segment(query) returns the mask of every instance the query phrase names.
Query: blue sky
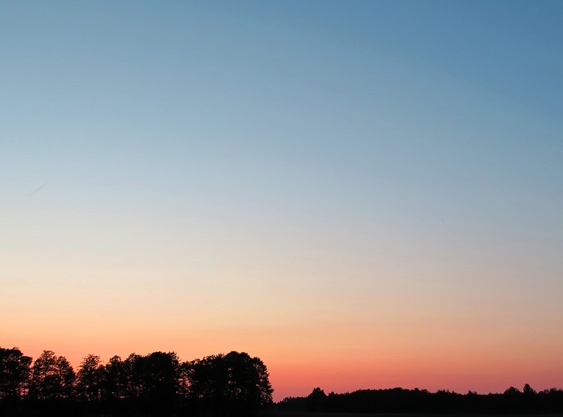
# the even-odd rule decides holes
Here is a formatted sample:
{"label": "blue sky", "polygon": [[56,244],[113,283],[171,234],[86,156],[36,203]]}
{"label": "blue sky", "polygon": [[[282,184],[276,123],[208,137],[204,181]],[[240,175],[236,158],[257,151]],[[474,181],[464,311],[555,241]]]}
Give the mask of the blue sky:
{"label": "blue sky", "polygon": [[[309,322],[325,327],[337,316],[345,323],[395,316],[415,327],[420,317],[451,314],[473,322],[476,334],[491,316],[519,319],[530,313],[529,330],[547,316],[563,317],[559,301],[562,288],[563,130],[563,54],[561,49],[563,6],[557,1],[448,2],[444,1],[181,2],[9,2],[0,5],[0,67],[1,265],[0,284],[8,289],[2,301],[7,312],[18,312],[22,303],[53,292],[53,302],[42,301],[34,314],[57,317],[70,310],[94,318],[96,309],[85,294],[91,294],[111,315],[124,313],[115,300],[129,300],[134,314],[148,314],[145,300],[154,299],[156,323],[187,326],[177,316],[202,311],[201,326],[219,326],[221,312],[232,311],[224,325]],[[22,343],[14,332],[1,344],[34,346],[29,333]],[[563,342],[560,318],[548,330],[559,347]],[[257,298],[269,314],[256,319],[249,305]],[[192,351],[171,337],[169,347],[189,357]],[[184,293],[187,307],[170,308]],[[75,299],[68,311],[56,302]],[[93,334],[105,338],[104,329],[94,326]],[[265,349],[276,361],[285,355]]]}

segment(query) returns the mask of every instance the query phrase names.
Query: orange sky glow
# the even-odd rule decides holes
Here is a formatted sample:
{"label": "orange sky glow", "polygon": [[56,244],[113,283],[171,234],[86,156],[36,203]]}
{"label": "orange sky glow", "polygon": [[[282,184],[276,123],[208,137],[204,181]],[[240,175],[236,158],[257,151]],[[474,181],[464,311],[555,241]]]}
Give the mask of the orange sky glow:
{"label": "orange sky glow", "polygon": [[191,2],[71,1],[0,2],[1,75],[0,83],[0,347],[16,347],[36,359],[45,348],[68,358],[76,369],[87,354],[109,357],[174,350],[183,361],[240,350],[262,359],[269,369],[276,399],[307,395],[316,387],[335,392],[396,387],[488,393],[529,384],[535,389],[563,388],[563,82],[563,2],[465,1],[291,1]]}

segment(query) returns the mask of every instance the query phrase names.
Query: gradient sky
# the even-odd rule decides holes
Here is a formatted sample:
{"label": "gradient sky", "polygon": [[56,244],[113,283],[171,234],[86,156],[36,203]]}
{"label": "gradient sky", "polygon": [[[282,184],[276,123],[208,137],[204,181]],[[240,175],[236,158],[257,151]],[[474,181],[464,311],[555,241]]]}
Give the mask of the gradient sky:
{"label": "gradient sky", "polygon": [[76,367],[88,352],[106,359],[112,356],[175,350],[183,361],[236,349],[259,357],[269,366],[276,399],[307,394],[318,385],[328,392],[395,387],[497,392],[529,383],[536,389],[563,387],[563,29],[562,1],[281,1],[277,2],[9,1],[0,4],[0,347],[17,347],[35,358],[45,348],[67,357]]}

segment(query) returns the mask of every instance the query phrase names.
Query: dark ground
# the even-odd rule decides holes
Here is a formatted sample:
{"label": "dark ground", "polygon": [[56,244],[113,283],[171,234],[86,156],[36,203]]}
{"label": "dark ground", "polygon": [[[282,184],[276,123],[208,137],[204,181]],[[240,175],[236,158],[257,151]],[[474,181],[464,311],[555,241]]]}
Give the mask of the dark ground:
{"label": "dark ground", "polygon": [[563,417],[563,413],[543,414],[486,414],[470,413],[466,414],[462,413],[430,413],[426,414],[422,413],[353,413],[327,412],[303,412],[299,411],[295,412],[281,411],[271,411],[266,414],[267,417],[493,417],[497,416],[508,417]]}

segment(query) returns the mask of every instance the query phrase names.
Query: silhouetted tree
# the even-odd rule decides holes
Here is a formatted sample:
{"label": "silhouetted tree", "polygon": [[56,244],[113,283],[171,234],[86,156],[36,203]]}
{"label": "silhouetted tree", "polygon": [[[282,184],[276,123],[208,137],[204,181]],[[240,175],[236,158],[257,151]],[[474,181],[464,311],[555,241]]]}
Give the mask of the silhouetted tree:
{"label": "silhouetted tree", "polygon": [[187,371],[189,383],[189,393],[190,407],[199,415],[206,415],[215,416],[223,414],[223,410],[226,406],[225,394],[227,381],[227,373],[224,365],[223,355],[213,355],[192,361],[187,363]]}
{"label": "silhouetted tree", "polygon": [[536,391],[528,384],[525,384],[522,392],[523,394],[528,396],[532,396],[536,395]]}
{"label": "silhouetted tree", "polygon": [[521,392],[516,388],[512,386],[510,387],[504,391],[504,395],[509,396],[517,396],[521,394]]}
{"label": "silhouetted tree", "polygon": [[523,388],[522,395],[522,409],[525,411],[531,412],[538,407],[536,407],[537,393],[529,384],[525,384]]}
{"label": "silhouetted tree", "polygon": [[137,356],[133,357],[132,368],[132,374],[134,377],[135,391],[140,401],[152,414],[165,415],[171,413],[177,398],[179,361],[176,353],[154,352],[146,356]]}
{"label": "silhouetted tree", "polygon": [[128,379],[129,378],[125,364],[120,357],[116,355],[109,359],[108,363],[103,368],[102,398],[105,400],[116,400],[125,398],[127,394]]}
{"label": "silhouetted tree", "polygon": [[188,397],[190,388],[189,375],[189,369],[190,365],[189,362],[184,362],[179,364],[177,377],[178,383],[177,391],[180,398],[185,399]]}
{"label": "silhouetted tree", "polygon": [[141,356],[132,352],[123,362],[123,368],[122,366],[123,373],[126,383],[124,395],[125,398],[133,399],[137,399],[140,397],[141,387],[140,377],[134,373],[135,361],[136,363]]}
{"label": "silhouetted tree", "polygon": [[250,413],[255,414],[260,410],[271,404],[273,391],[270,384],[267,369],[263,362],[258,358],[253,358],[244,352],[240,353],[232,351],[224,357],[227,368],[227,388],[226,392],[228,405],[234,413],[241,415]]}
{"label": "silhouetted tree", "polygon": [[88,401],[98,401],[101,399],[101,395],[104,379],[104,370],[101,364],[100,357],[95,355],[90,354],[85,357],[82,362],[76,376],[76,391],[78,398]]}
{"label": "silhouetted tree", "polygon": [[31,378],[29,384],[29,393],[30,397],[40,399],[58,399],[67,398],[71,397],[75,376],[74,372],[70,364],[64,356],[56,356],[54,352],[49,350],[44,350],[42,354],[35,360],[32,367]]}
{"label": "silhouetted tree", "polygon": [[187,372],[189,383],[189,397],[200,415],[231,415],[235,416],[242,415],[254,415],[264,408],[272,403],[272,391],[266,366],[259,358],[252,358],[246,353],[232,352],[226,355],[214,355],[188,363]]}
{"label": "silhouetted tree", "polygon": [[7,398],[18,398],[22,396],[30,373],[30,366],[32,361],[32,357],[24,356],[18,348],[15,347],[10,349],[0,348],[0,399]]}
{"label": "silhouetted tree", "polygon": [[306,407],[307,411],[325,411],[327,404],[327,396],[324,391],[320,388],[316,386],[306,400]]}
{"label": "silhouetted tree", "polygon": [[274,391],[270,382],[269,377],[269,373],[267,367],[263,361],[257,357],[252,357],[251,361],[254,368],[256,372],[256,380],[255,380],[257,392],[256,403],[260,409],[265,409],[269,407],[273,404],[273,400],[272,396]]}

